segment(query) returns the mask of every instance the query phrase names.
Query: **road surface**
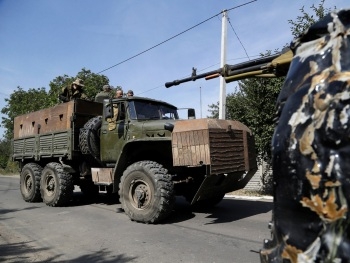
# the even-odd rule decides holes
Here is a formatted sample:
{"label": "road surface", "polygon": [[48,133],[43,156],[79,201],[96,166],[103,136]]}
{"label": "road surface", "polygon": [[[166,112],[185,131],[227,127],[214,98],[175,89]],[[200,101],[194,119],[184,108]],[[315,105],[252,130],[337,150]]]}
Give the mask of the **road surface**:
{"label": "road surface", "polygon": [[268,222],[271,220],[272,200],[246,200],[235,198],[225,198],[215,209],[196,211],[192,211],[189,205],[182,199],[178,197],[174,211],[170,218],[160,224],[154,225],[137,223],[130,220],[123,212],[119,203],[102,194],[96,202],[87,201],[79,191],[75,192],[71,204],[66,207],[49,207],[42,203],[28,203],[23,201],[19,188],[19,176],[8,177],[0,175],[0,262],[146,262],[217,262],[228,262],[247,263],[260,262],[258,252],[262,247],[264,238],[269,238]]}

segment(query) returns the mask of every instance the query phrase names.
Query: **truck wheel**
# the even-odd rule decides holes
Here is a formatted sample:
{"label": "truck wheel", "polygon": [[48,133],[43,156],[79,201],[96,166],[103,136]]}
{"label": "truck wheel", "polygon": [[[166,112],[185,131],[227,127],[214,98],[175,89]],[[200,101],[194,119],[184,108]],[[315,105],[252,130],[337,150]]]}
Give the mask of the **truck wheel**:
{"label": "truck wheel", "polygon": [[27,163],[23,168],[20,175],[20,189],[23,199],[27,202],[38,202],[42,201],[42,199],[40,193],[40,181],[41,173],[43,169],[41,166],[35,163]]}
{"label": "truck wheel", "polygon": [[46,205],[51,206],[62,206],[66,204],[70,200],[73,193],[74,187],[73,182],[72,175],[64,171],[61,164],[52,162],[47,164],[43,170],[40,183],[41,195],[43,200]]}
{"label": "truck wheel", "polygon": [[100,130],[102,122],[102,116],[96,116],[88,121],[80,131],[79,138],[79,146],[82,153],[85,154],[91,155],[96,158],[99,158],[100,154]]}
{"label": "truck wheel", "polygon": [[152,161],[140,161],[129,166],[124,172],[119,185],[119,190],[120,202],[125,212],[130,218],[132,220],[145,223],[155,223],[163,219],[169,215],[173,208],[175,200],[174,189],[171,175],[169,175],[167,170],[161,165]]}

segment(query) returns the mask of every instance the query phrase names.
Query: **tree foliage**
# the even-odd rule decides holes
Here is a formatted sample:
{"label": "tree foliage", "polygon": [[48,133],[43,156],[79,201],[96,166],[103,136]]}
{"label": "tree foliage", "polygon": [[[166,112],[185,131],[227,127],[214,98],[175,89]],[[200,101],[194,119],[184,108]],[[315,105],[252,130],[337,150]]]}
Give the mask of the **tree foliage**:
{"label": "tree foliage", "polygon": [[9,160],[10,152],[11,147],[10,142],[9,140],[1,139],[0,142],[0,171],[5,169],[7,166]]}
{"label": "tree foliage", "polygon": [[309,8],[313,11],[310,14],[305,11],[304,6],[300,9],[301,15],[299,16],[294,20],[288,20],[288,22],[291,26],[291,32],[294,37],[297,37],[305,31],[313,24],[327,15],[331,11],[337,9],[335,5],[333,9],[324,7],[325,0],[321,0],[321,1],[318,6],[313,5]]}
{"label": "tree foliage", "polygon": [[267,79],[265,78],[254,78],[241,81],[239,84],[240,88],[236,94],[230,94],[229,98],[227,101],[227,110],[231,119],[239,120],[248,126],[252,131],[255,136],[256,149],[259,157],[268,162],[271,155],[271,139],[274,131],[275,107],[275,102],[283,84],[284,78]]}

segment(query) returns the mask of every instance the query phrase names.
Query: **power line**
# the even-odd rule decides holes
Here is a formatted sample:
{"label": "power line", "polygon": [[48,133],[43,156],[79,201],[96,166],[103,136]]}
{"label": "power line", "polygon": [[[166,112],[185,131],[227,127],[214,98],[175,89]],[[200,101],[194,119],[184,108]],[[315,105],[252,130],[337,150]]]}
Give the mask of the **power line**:
{"label": "power line", "polygon": [[199,23],[194,26],[190,27],[190,28],[179,33],[161,42],[160,43],[153,46],[137,54],[116,64],[101,71],[96,74],[98,74],[108,70],[119,65],[128,61],[155,48],[173,39],[198,26],[208,21],[214,17],[218,15],[217,13],[216,15],[209,18]]}
{"label": "power line", "polygon": [[[147,49],[120,62],[101,71],[96,74],[99,74],[110,69],[126,62],[147,52],[169,41],[185,33],[202,24],[206,22],[223,13],[223,11],[219,12],[221,13],[216,14],[209,18],[187,29],[155,45]],[[254,0],[249,2],[248,2],[231,8],[226,10],[227,11],[239,8],[240,7],[244,6],[253,2],[255,2],[258,0]]]}
{"label": "power line", "polygon": [[227,18],[228,21],[232,29],[238,40],[243,48],[245,53],[249,60],[250,60],[250,58],[244,46],[236,32],[233,27],[231,23],[229,18]]}

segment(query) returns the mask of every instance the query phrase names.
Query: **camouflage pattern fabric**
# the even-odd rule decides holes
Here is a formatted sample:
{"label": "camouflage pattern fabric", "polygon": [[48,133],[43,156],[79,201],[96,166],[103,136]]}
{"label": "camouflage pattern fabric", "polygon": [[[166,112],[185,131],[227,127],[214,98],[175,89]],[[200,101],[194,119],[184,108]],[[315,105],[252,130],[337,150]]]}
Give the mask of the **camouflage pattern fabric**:
{"label": "camouflage pattern fabric", "polygon": [[111,131],[116,129],[116,120],[117,120],[119,111],[117,106],[113,106],[113,118],[107,118],[108,126],[109,131]]}
{"label": "camouflage pattern fabric", "polygon": [[350,177],[350,21],[350,10],[342,10],[330,14],[312,26],[291,44],[294,55],[289,71],[277,102],[278,110],[278,121],[272,142],[273,158],[274,193],[273,226],[273,239],[265,241],[264,248],[260,253],[262,262],[350,262],[350,231],[349,227]]}
{"label": "camouflage pattern fabric", "polygon": [[95,102],[100,102],[102,103],[104,99],[112,99],[113,97],[113,93],[111,92],[106,91],[102,91],[98,93],[95,97]]}
{"label": "camouflage pattern fabric", "polygon": [[80,89],[73,89],[72,86],[67,86],[62,89],[62,93],[60,94],[60,98],[61,100],[66,102],[71,100],[78,99],[83,99],[88,100],[88,98],[84,92]]}

